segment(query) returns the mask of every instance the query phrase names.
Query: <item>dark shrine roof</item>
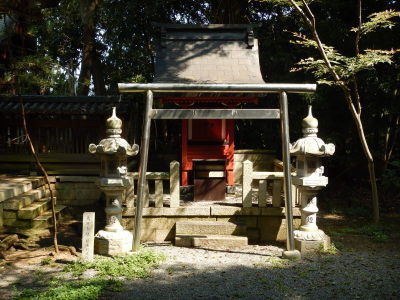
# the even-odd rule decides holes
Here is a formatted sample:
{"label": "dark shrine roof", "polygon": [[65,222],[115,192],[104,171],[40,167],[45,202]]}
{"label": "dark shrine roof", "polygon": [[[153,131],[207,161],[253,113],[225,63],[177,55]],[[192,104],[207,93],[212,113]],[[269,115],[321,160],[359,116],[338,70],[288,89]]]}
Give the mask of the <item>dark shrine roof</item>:
{"label": "dark shrine roof", "polygon": [[154,82],[157,83],[237,83],[264,83],[260,70],[258,48],[258,42],[253,35],[252,25],[241,24],[233,25],[167,25],[161,24],[161,39],[156,53]]}
{"label": "dark shrine roof", "polygon": [[118,96],[62,96],[40,95],[26,95],[16,96],[0,95],[0,114],[5,114],[9,113],[18,114],[20,113],[20,98],[22,99],[26,113],[37,114],[71,114],[78,115],[91,114],[108,115],[111,113],[113,105],[117,107],[117,113],[121,114],[129,112],[129,101],[122,99]]}

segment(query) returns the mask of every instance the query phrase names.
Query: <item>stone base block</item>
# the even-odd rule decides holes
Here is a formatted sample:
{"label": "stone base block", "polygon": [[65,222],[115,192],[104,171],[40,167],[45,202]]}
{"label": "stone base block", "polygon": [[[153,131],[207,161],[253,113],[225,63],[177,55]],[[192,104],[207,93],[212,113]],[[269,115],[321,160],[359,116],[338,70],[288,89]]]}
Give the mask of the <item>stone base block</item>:
{"label": "stone base block", "polygon": [[201,247],[199,248],[206,247],[204,248],[210,247],[214,248],[215,247],[221,248],[239,247],[248,246],[248,238],[241,236],[216,235],[203,235],[205,236],[197,235],[177,235],[175,238],[175,246],[188,247]]}
{"label": "stone base block", "polygon": [[118,255],[122,255],[127,253],[132,250],[133,237],[131,233],[125,230],[117,232],[108,232],[101,229],[95,236],[94,246],[94,250],[96,254],[104,255],[109,256]]}
{"label": "stone base block", "polygon": [[233,234],[238,235],[246,235],[246,226],[222,221],[177,221],[176,224],[176,234],[193,235],[229,235]]}
{"label": "stone base block", "polygon": [[330,247],[331,243],[330,237],[326,235],[325,235],[323,239],[315,241],[311,241],[296,239],[295,237],[295,248],[301,252],[302,254],[309,253],[317,252],[317,251],[321,250],[321,248],[325,250]]}

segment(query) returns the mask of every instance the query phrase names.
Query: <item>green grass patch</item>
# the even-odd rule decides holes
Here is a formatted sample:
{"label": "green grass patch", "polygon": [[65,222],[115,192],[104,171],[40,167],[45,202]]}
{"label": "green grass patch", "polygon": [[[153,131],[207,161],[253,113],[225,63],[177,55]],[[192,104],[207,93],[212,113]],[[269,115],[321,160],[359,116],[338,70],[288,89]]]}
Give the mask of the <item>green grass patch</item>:
{"label": "green grass patch", "polygon": [[367,225],[362,225],[358,227],[346,227],[337,229],[333,231],[329,231],[329,234],[333,237],[342,237],[348,235],[362,235],[370,237],[373,241],[378,242],[385,242],[389,240],[392,232],[393,232],[393,228],[388,224],[365,224]]}
{"label": "green grass patch", "polygon": [[[40,284],[35,282],[35,288],[25,289],[15,295],[13,300],[86,300],[97,299],[107,291],[114,292],[122,290],[123,286],[123,281],[118,277],[124,277],[130,279],[146,277],[150,275],[152,269],[157,266],[157,263],[165,259],[165,256],[149,249],[142,249],[140,252],[125,256],[109,257],[96,257],[93,262],[85,262],[79,261],[72,263],[64,268],[65,272],[72,273],[73,277],[67,280],[59,278],[55,275],[51,276],[43,276],[40,270],[36,271],[41,279]],[[96,270],[95,278],[84,280],[77,278],[90,268]],[[46,265],[51,262],[46,261],[41,265]]]}
{"label": "green grass patch", "polygon": [[318,252],[318,253],[324,255],[336,255],[340,252],[339,251],[336,246],[335,243],[331,242],[330,246],[326,248],[325,249],[323,244],[321,244]]}
{"label": "green grass patch", "polygon": [[64,271],[73,273],[74,275],[79,276],[89,269],[93,269],[97,271],[98,276],[126,277],[130,279],[148,277],[152,269],[157,266],[157,263],[165,259],[165,256],[148,249],[144,249],[137,253],[123,256],[107,257],[98,257],[92,262],[88,262],[78,261],[65,267]]}
{"label": "green grass patch", "polygon": [[358,231],[359,231],[360,234],[366,235],[372,238],[374,241],[379,242],[385,242],[389,240],[390,236],[390,229],[391,229],[389,225],[377,224],[367,224],[367,225],[360,227]]}
{"label": "green grass patch", "polygon": [[41,265],[50,265],[53,261],[51,258],[47,257],[48,258],[44,258],[41,262]]}
{"label": "green grass patch", "polygon": [[55,299],[60,300],[85,300],[98,299],[100,295],[106,291],[120,291],[123,286],[123,282],[121,280],[109,279],[96,278],[92,279],[74,282],[61,283],[58,281],[50,281],[49,284],[45,290],[26,289],[12,299],[17,300],[51,300]]}
{"label": "green grass patch", "polygon": [[282,259],[278,257],[272,256],[266,261],[270,263],[270,264],[273,269],[277,269],[284,268],[288,266],[288,261],[284,259]]}

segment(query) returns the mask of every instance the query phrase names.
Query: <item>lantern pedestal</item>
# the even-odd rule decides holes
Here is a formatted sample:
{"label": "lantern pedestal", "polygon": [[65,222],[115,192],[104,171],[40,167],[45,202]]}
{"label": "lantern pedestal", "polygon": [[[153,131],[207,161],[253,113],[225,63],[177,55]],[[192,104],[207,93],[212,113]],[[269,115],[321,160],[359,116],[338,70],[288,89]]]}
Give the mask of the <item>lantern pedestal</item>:
{"label": "lantern pedestal", "polygon": [[293,178],[293,183],[296,185],[300,192],[301,198],[301,225],[299,229],[294,231],[295,247],[298,250],[302,253],[311,252],[315,252],[321,249],[321,248],[326,249],[330,246],[330,238],[323,231],[319,229],[316,222],[317,220],[317,214],[319,210],[317,206],[317,198],[316,196],[319,190],[326,186],[328,182],[328,177],[323,176],[312,178],[313,177],[301,178],[297,177]]}
{"label": "lantern pedestal", "polygon": [[106,206],[105,210],[106,214],[106,225],[104,230],[100,230],[95,236],[95,244],[94,242],[95,253],[108,256],[125,254],[132,250],[133,236],[129,231],[123,229],[121,224],[122,216],[122,209],[121,205],[123,193],[129,184],[133,184],[129,178],[102,178],[99,183],[99,188],[106,194]]}

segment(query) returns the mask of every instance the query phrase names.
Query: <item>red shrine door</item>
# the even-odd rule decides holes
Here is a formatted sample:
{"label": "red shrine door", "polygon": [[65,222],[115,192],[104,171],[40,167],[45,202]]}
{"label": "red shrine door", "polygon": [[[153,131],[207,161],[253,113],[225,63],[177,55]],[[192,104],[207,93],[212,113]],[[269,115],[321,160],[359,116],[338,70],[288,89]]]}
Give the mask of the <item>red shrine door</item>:
{"label": "red shrine door", "polygon": [[193,161],[205,161],[209,160],[214,162],[218,160],[224,162],[224,168],[226,175],[226,184],[230,186],[234,185],[233,165],[234,143],[234,131],[233,120],[209,119],[196,119],[192,120],[182,120],[182,185],[186,187],[189,183],[189,172],[193,170]]}
{"label": "red shrine door", "polygon": [[206,119],[205,120],[201,119],[195,120],[188,120],[188,139],[189,143],[199,143],[212,144],[214,143],[219,144],[223,143],[226,136],[226,129],[225,120],[218,120],[214,119],[210,120]]}

